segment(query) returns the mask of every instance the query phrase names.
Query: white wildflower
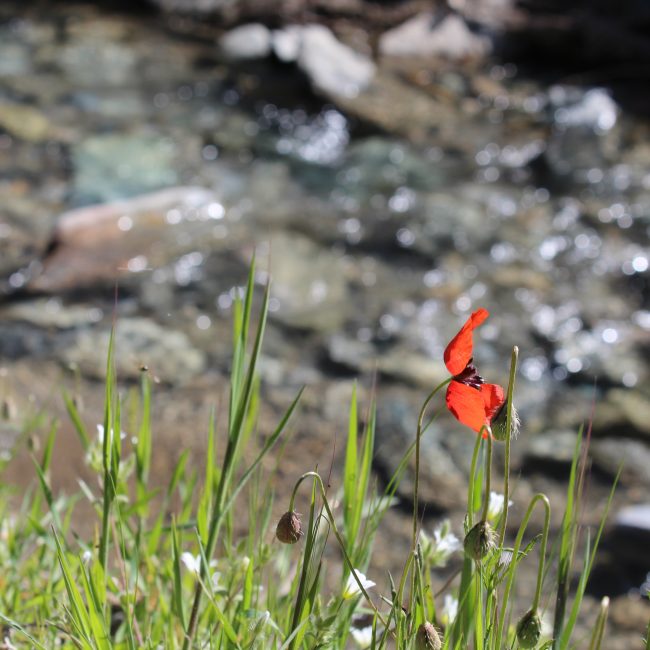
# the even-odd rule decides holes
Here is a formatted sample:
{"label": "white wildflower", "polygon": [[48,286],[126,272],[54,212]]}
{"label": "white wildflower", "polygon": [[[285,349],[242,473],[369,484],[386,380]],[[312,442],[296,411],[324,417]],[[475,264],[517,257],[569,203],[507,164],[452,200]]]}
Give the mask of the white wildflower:
{"label": "white wildflower", "polygon": [[[97,434],[99,443],[103,445],[105,430],[103,424],[97,424]],[[127,436],[127,435],[124,431],[120,431],[120,440],[124,440]],[[109,440],[112,443],[113,433],[113,429],[111,429]]]}
{"label": "white wildflower", "polygon": [[433,566],[444,566],[447,562],[453,553],[458,551],[463,547],[460,541],[451,531],[449,520],[445,520],[433,531],[433,540],[431,546],[431,553],[430,560]]}
{"label": "white wildflower", "polygon": [[[488,520],[495,521],[500,517],[503,511],[505,498],[503,494],[491,491],[489,496],[488,509]],[[510,499],[508,502],[508,506],[514,505]]]}
{"label": "white wildflower", "polygon": [[[343,599],[350,599],[362,592],[361,591],[355,577],[351,574],[348,578],[342,595]],[[375,586],[376,583],[367,579],[365,575],[359,571],[353,570],[364,589],[367,590]]]}
{"label": "white wildflower", "polygon": [[180,559],[185,565],[188,570],[198,575],[200,573],[201,565],[201,556],[197,555],[195,556],[188,552],[183,552]]}
{"label": "white wildflower", "polygon": [[369,648],[372,642],[372,634],[373,630],[372,626],[368,626],[363,628],[358,628],[352,627],[350,631],[353,638],[357,645],[362,649]]}
{"label": "white wildflower", "polygon": [[445,594],[443,604],[441,615],[441,621],[445,627],[449,627],[454,621],[458,613],[458,599],[449,594]]}

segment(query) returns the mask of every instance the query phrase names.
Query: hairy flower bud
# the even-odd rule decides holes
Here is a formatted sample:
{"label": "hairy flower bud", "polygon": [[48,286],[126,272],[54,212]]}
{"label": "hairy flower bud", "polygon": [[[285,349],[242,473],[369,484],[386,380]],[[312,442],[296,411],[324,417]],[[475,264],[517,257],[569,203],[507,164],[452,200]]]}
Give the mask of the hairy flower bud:
{"label": "hairy flower bud", "polygon": [[300,515],[293,511],[287,511],[280,519],[276,528],[276,536],[279,541],[285,544],[294,544],[298,542],[303,533],[301,523]]}
{"label": "hairy flower bud", "polygon": [[518,435],[520,424],[520,420],[517,411],[513,405],[512,408],[510,425],[510,429],[508,432],[507,423],[507,399],[501,407],[493,417],[490,424],[492,433],[494,439],[501,442],[505,441],[508,437],[512,439]]}
{"label": "hairy flower bud", "polygon": [[421,624],[418,628],[416,635],[416,650],[440,650],[442,646],[442,642],[436,628],[428,621]]}
{"label": "hairy flower bud", "polygon": [[541,636],[541,620],[536,610],[530,610],[517,622],[516,631],[517,639],[520,647],[526,649],[535,648]]}
{"label": "hairy flower bud", "polygon": [[488,553],[496,547],[495,532],[487,521],[480,521],[467,534],[464,541],[464,550],[466,555],[472,559],[479,561],[483,559]]}

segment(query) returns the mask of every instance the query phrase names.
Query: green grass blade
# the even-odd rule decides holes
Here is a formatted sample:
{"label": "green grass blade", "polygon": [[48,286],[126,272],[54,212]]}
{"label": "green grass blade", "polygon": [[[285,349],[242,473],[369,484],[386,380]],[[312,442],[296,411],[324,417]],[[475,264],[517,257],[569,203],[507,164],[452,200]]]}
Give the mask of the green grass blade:
{"label": "green grass blade", "polygon": [[86,451],[92,442],[85,426],[82,421],[74,401],[67,391],[63,390],[63,397],[66,410],[82,445],[83,450]]}
{"label": "green grass blade", "polygon": [[582,571],[570,615],[563,630],[560,646],[563,649],[569,647],[570,638],[576,623],[589,576],[594,563],[596,554],[602,535],[606,521],[611,505],[616,487],[620,478],[621,468],[619,468],[608,497],[591,550],[589,548],[589,539],[587,543],[587,548],[585,553],[586,561]]}
{"label": "green grass blade", "polygon": [[182,579],[180,554],[180,546],[178,533],[175,522],[173,519],[171,532],[172,548],[173,578],[173,583],[172,602],[173,610],[179,620],[183,630],[185,631],[186,627],[182,589]]}
{"label": "green grass blade", "polygon": [[358,463],[357,456],[358,421],[357,404],[357,388],[355,383],[353,387],[349,410],[349,417],[344,470],[343,485],[344,490],[343,494],[344,504],[344,529],[346,534],[346,538],[350,541],[355,539],[357,530],[356,532],[354,525],[355,515],[358,505],[356,501],[357,492],[356,488],[357,480],[357,467]]}

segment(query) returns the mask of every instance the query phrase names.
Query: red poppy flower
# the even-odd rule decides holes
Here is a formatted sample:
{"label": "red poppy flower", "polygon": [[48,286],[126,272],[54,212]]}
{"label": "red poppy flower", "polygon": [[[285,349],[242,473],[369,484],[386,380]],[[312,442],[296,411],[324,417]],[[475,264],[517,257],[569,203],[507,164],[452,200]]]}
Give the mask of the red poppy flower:
{"label": "red poppy flower", "polygon": [[445,349],[444,356],[445,365],[453,377],[447,389],[446,398],[447,407],[458,420],[478,433],[485,426],[483,436],[491,435],[490,423],[505,402],[504,389],[498,385],[485,383],[472,362],[473,344],[473,330],[483,323],[490,313],[482,308],[473,313]]}

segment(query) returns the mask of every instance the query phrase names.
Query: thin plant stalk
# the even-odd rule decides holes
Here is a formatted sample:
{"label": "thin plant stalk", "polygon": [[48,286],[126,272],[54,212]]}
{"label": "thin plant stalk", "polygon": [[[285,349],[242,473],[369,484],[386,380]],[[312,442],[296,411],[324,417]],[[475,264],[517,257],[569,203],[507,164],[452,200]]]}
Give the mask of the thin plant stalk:
{"label": "thin plant stalk", "polygon": [[308,478],[313,478],[319,487],[320,492],[324,507],[327,513],[329,521],[340,548],[346,564],[364,597],[376,616],[385,627],[386,622],[369,595],[359,578],[348,554],[343,538],[336,525],[328,500],[324,484],[320,475],[313,470],[302,475],[295,484],[291,497],[289,506],[289,510],[293,512],[297,492],[302,482]]}
{"label": "thin plant stalk", "polygon": [[540,548],[540,556],[538,568],[536,588],[533,603],[530,609],[535,612],[538,608],[542,589],[547,543],[550,526],[550,504],[546,495],[539,493],[532,498],[519,529],[513,549],[512,563],[505,586],[495,639],[496,643],[501,643],[502,639],[511,588],[513,584],[518,562],[518,557],[524,533],[535,506],[540,501],[545,511],[544,523]]}
{"label": "thin plant stalk", "polygon": [[411,548],[413,552],[416,548],[419,516],[418,500],[419,488],[420,458],[420,450],[421,438],[423,430],[423,423],[426,410],[433,397],[454,378],[450,377],[434,388],[429,394],[425,400],[420,410],[418,420],[416,436],[415,459],[415,472],[413,494],[413,516],[412,543]]}
{"label": "thin plant stalk", "polygon": [[491,488],[491,474],[493,450],[493,440],[491,435],[487,435],[487,454],[485,468],[486,466],[486,477],[484,499],[481,521],[487,521],[489,508],[489,500]]}
{"label": "thin plant stalk", "polygon": [[599,613],[590,642],[589,650],[600,650],[604,636],[604,632],[608,615],[610,601],[608,597],[604,597],[601,602],[601,607]]}
{"label": "thin plant stalk", "polygon": [[510,463],[511,441],[511,429],[513,421],[513,398],[519,350],[517,346],[513,346],[511,357],[509,380],[507,398],[507,410],[505,450],[504,475],[504,505],[500,524],[499,543],[499,547],[503,546],[506,532],[509,507],[509,479]]}

